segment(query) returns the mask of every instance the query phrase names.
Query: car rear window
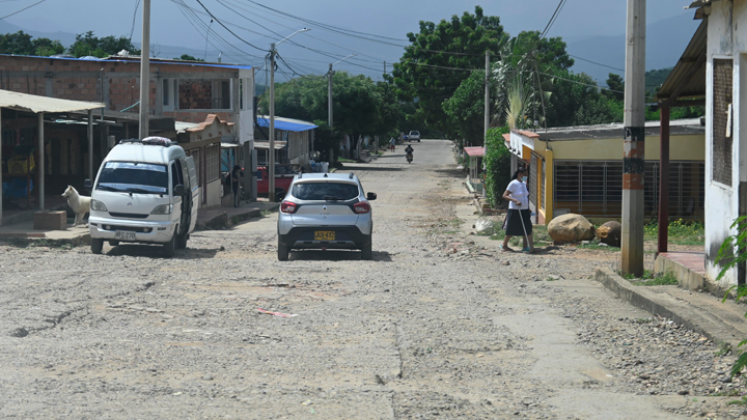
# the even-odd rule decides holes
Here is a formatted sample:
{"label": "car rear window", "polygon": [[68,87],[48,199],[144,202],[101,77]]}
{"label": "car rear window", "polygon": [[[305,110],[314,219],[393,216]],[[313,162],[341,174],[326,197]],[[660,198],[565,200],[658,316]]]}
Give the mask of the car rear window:
{"label": "car rear window", "polygon": [[295,197],[301,200],[348,200],[353,199],[359,196],[359,190],[358,185],[346,183],[324,182],[306,182],[294,185],[291,193]]}

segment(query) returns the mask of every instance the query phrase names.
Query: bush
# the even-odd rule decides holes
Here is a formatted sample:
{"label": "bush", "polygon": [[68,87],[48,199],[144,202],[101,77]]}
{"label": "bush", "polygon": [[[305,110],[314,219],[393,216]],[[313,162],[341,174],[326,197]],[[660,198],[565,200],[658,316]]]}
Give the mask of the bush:
{"label": "bush", "polygon": [[507,186],[510,181],[511,175],[510,153],[506,146],[505,140],[502,135],[510,132],[509,128],[505,127],[492,128],[488,130],[486,141],[486,154],[484,159],[486,170],[486,180],[485,185],[488,201],[492,207],[496,208],[501,201],[501,198]]}

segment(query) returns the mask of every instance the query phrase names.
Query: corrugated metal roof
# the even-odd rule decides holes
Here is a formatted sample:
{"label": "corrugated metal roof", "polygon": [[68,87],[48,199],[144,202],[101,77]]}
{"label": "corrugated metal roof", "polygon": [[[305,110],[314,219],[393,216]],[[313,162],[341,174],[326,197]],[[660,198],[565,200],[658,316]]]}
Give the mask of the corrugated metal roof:
{"label": "corrugated metal roof", "polygon": [[[88,61],[112,63],[140,63],[140,56],[112,56],[105,58],[101,58],[90,56],[81,58],[54,56],[50,57],[42,56],[28,56],[8,54],[0,54],[0,57],[32,58],[50,60],[79,61]],[[251,69],[252,65],[213,63],[201,62],[186,60],[172,60],[166,59],[150,58],[149,62],[153,65],[157,65],[161,64],[186,66],[195,67],[207,67],[231,69]]]}
{"label": "corrugated metal roof", "polygon": [[485,155],[485,148],[483,147],[465,147],[464,150],[466,154],[472,157],[481,157]]}
{"label": "corrugated metal roof", "polygon": [[707,42],[707,18],[701,23],[678,62],[659,90],[655,99],[660,103],[695,100],[704,101],[706,90],[706,64]]}
{"label": "corrugated metal roof", "polygon": [[85,102],[39,96],[4,90],[0,90],[0,108],[7,108],[25,112],[38,113],[42,112],[55,113],[89,110],[105,108],[106,104],[95,102]]}
{"label": "corrugated metal roof", "polygon": [[[318,126],[310,122],[294,119],[275,116],[275,129],[283,131],[302,132],[312,130],[318,127]],[[261,127],[269,128],[269,116],[257,116],[257,125]]]}
{"label": "corrugated metal roof", "polygon": [[[550,128],[547,133],[544,132],[540,133],[540,141],[546,141],[587,140],[597,140],[622,139],[624,135],[624,124],[620,123],[583,126],[562,127]],[[687,119],[672,120],[670,123],[670,136],[693,135],[705,135],[705,127],[699,118]],[[653,137],[660,135],[660,121],[647,121],[645,124],[645,135]]]}

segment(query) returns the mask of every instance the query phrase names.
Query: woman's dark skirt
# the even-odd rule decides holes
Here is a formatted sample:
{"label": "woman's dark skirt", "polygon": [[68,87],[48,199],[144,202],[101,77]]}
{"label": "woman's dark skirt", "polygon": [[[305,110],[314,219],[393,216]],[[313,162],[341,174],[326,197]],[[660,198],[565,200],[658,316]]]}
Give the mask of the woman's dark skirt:
{"label": "woman's dark skirt", "polygon": [[[530,235],[532,232],[531,213],[529,209],[519,210],[510,209],[507,214],[505,226],[506,226],[506,235],[511,236],[519,236]],[[521,227],[522,220],[523,218],[524,228]]]}

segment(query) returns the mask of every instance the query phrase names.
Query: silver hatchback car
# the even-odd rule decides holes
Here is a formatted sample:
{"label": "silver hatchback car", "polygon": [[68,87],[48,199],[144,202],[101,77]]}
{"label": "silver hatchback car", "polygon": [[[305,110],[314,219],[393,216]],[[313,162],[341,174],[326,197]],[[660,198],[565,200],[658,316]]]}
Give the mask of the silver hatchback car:
{"label": "silver hatchback car", "polygon": [[315,173],[296,175],[281,205],[278,220],[278,244],[277,253],[279,261],[286,261],[292,249],[361,249],[361,259],[372,260],[372,210],[369,202],[376,199],[376,193],[365,194],[359,179],[353,173],[345,174],[330,173],[320,174]]}

